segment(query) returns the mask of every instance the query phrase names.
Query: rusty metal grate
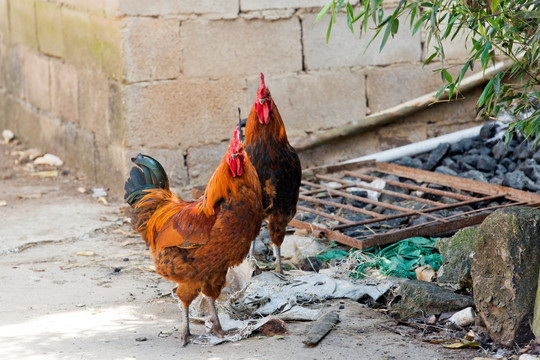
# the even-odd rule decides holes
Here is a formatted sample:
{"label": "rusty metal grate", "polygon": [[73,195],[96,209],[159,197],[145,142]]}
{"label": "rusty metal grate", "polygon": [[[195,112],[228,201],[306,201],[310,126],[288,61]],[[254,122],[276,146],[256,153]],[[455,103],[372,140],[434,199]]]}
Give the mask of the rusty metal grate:
{"label": "rusty metal grate", "polygon": [[[317,235],[324,235],[331,240],[359,249],[391,244],[403,239],[415,236],[435,236],[453,232],[465,227],[481,223],[489,214],[499,208],[510,206],[525,206],[540,207],[540,195],[502,186],[494,185],[463,178],[381,162],[368,161],[354,164],[320,167],[305,171],[301,187],[296,218],[290,221],[291,226],[307,230]],[[380,194],[376,198],[367,196],[369,191]]]}

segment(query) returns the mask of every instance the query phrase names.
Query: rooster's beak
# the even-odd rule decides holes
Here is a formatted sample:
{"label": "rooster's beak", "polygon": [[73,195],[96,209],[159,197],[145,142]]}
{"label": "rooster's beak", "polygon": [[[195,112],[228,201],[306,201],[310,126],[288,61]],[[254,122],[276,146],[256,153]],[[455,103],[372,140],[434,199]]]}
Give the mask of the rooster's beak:
{"label": "rooster's beak", "polygon": [[231,155],[232,159],[234,160],[237,156],[237,154],[235,153]]}

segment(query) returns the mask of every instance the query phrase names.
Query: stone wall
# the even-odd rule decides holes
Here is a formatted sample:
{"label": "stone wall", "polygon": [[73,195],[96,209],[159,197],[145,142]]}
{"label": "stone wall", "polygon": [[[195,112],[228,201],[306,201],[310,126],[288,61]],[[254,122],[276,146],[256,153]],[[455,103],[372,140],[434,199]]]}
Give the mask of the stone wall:
{"label": "stone wall", "polygon": [[[223,155],[237,120],[237,106],[247,115],[253,102],[261,70],[284,119],[290,138],[297,138],[346,123],[438,89],[442,83],[439,75],[432,72],[436,65],[421,66],[427,54],[421,32],[414,35],[402,30],[380,53],[378,40],[364,53],[370,33],[360,36],[349,33],[341,13],[333,30],[329,45],[325,45],[326,21],[313,25],[316,14],[328,0],[181,0],[0,0],[0,128],[10,128],[25,142],[60,156],[95,180],[119,193],[129,166],[129,158],[141,151],[161,159],[176,187],[204,184]],[[469,99],[454,105],[435,106],[426,112],[342,142],[301,154],[305,166],[357,156],[471,126],[474,120],[473,101]],[[467,52],[453,44],[447,52],[452,59],[463,58]]]}

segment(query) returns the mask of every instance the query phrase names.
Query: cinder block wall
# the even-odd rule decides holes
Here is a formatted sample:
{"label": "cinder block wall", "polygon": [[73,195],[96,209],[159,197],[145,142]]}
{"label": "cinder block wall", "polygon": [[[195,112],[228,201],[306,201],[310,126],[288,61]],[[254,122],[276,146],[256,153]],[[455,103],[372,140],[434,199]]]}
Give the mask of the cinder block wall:
{"label": "cinder block wall", "polygon": [[[0,128],[10,128],[28,144],[57,154],[92,178],[120,194],[131,156],[141,151],[157,157],[169,172],[173,185],[180,187],[204,184],[223,155],[237,120],[237,106],[246,117],[253,102],[261,70],[284,119],[290,139],[297,138],[346,123],[438,89],[442,83],[439,75],[432,72],[436,65],[421,66],[428,54],[422,35],[401,31],[380,54],[378,40],[364,53],[370,34],[352,35],[345,25],[344,15],[340,15],[329,45],[325,45],[326,21],[313,25],[316,14],[327,0],[137,0],[0,0]],[[332,145],[304,153],[300,156],[306,166],[358,156],[470,126],[474,121],[473,100],[469,99],[454,105],[436,106],[421,114]],[[467,52],[457,44],[446,50],[451,59],[465,58]]]}

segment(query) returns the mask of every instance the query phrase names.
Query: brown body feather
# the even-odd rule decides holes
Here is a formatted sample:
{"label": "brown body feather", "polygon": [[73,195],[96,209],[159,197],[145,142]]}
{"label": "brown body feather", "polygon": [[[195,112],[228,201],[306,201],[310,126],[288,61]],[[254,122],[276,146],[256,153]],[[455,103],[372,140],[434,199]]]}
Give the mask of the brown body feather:
{"label": "brown body feather", "polygon": [[[301,178],[301,166],[297,153],[289,143],[281,116],[275,102],[269,112],[269,121],[263,124],[259,120],[255,107],[252,107],[246,123],[245,138],[245,149],[257,171],[262,188],[263,203],[271,241],[279,247],[283,241],[287,224],[295,216]],[[270,94],[267,90],[268,98]]]}
{"label": "brown body feather", "polygon": [[157,273],[178,284],[177,294],[186,308],[201,291],[206,295],[214,299],[218,297],[225,283],[226,274],[229,267],[240,264],[248,254],[251,243],[259,232],[262,216],[261,191],[256,171],[248,159],[244,164],[243,173],[240,177],[233,177],[224,157],[211,179],[201,199],[189,202],[180,199],[168,189],[158,189],[145,190],[145,196],[135,205],[136,227],[153,253]]}

